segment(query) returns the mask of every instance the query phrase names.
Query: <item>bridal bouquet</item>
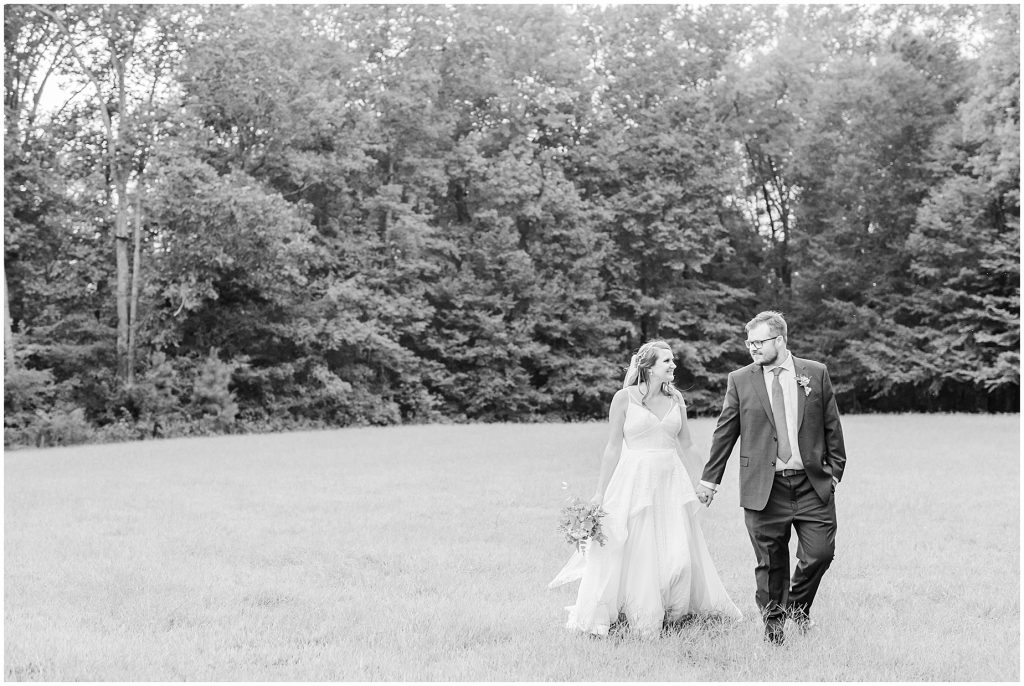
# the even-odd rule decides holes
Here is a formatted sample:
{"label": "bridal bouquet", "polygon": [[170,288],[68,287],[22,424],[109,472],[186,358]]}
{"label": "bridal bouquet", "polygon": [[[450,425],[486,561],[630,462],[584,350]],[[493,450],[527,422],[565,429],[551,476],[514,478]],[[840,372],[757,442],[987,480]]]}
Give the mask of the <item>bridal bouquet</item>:
{"label": "bridal bouquet", "polygon": [[561,510],[561,519],[559,529],[569,543],[574,544],[580,551],[591,539],[603,546],[607,539],[602,530],[601,519],[607,514],[599,505],[591,504],[575,496],[570,499],[570,503]]}

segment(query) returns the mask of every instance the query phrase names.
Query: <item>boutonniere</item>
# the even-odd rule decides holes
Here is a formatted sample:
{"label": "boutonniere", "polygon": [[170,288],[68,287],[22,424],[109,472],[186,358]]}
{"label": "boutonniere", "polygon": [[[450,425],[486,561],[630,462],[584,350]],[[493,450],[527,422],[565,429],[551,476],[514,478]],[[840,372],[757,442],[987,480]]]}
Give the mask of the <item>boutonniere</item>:
{"label": "boutonniere", "polygon": [[810,379],[807,375],[802,375],[795,378],[799,386],[802,387],[805,393],[805,397],[810,395],[811,391],[810,384]]}

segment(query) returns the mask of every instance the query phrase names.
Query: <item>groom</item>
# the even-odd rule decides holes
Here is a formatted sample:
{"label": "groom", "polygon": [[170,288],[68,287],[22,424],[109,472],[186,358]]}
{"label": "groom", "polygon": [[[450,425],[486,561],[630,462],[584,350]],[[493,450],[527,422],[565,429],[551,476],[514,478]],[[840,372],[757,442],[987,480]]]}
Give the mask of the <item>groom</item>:
{"label": "groom", "polygon": [[[787,349],[788,327],[781,313],[765,310],[746,324],[746,346],[754,363],[729,374],[726,396],[713,438],[710,456],[696,493],[703,504],[710,506],[736,442],[740,439],[740,505],[744,508],[746,526],[756,554],[756,600],[765,624],[765,639],[777,645],[784,642],[784,625],[788,615],[803,632],[814,627],[809,612],[821,579],[834,557],[837,524],[834,495],[847,461],[840,420],[828,371],[822,363],[794,357]],[[798,563],[791,584],[789,550],[791,527],[796,530]]]}

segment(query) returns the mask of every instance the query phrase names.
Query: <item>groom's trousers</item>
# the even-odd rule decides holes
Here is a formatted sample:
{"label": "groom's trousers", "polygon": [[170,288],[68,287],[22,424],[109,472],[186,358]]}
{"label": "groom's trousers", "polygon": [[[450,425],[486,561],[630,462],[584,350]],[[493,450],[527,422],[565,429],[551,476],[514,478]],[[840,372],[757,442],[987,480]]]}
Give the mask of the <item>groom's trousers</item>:
{"label": "groom's trousers", "polygon": [[[756,601],[768,627],[781,629],[787,614],[807,616],[823,575],[833,561],[837,526],[834,494],[827,504],[822,501],[802,471],[788,476],[776,473],[767,504],[762,511],[745,509],[745,521],[756,556]],[[798,536],[797,558],[798,562],[791,583],[789,544],[793,528]]]}

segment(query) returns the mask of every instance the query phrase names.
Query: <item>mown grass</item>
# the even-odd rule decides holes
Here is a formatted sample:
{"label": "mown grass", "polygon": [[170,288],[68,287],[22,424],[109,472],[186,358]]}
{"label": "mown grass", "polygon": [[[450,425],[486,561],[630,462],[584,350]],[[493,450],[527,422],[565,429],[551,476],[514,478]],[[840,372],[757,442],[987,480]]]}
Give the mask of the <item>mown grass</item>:
{"label": "mown grass", "polygon": [[[1019,416],[849,416],[845,419],[850,466],[840,490],[838,552],[813,608],[821,630],[776,649],[762,643],[753,598],[753,556],[737,504],[735,464],[730,465],[723,492],[703,515],[706,536],[724,582],[749,620],[733,626],[690,626],[655,639],[589,639],[563,631],[564,607],[574,599],[575,585],[550,591],[545,587],[570,554],[555,531],[557,511],[568,493],[590,494],[604,437],[602,424],[425,426],[177,440],[6,453],[5,458],[5,667],[7,680],[77,680],[642,681],[1016,681],[1020,679],[1020,523]],[[707,446],[714,421],[697,420],[694,435]]]}

